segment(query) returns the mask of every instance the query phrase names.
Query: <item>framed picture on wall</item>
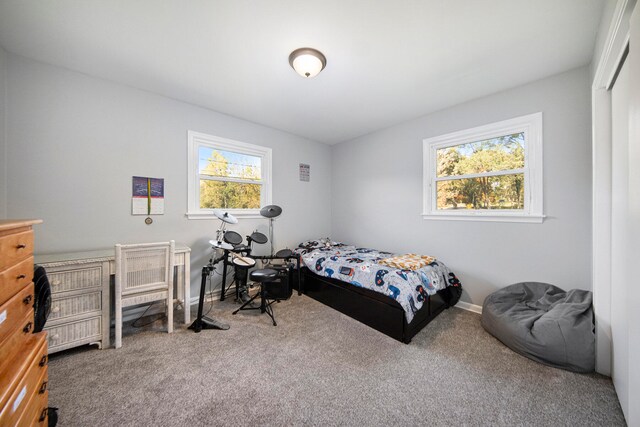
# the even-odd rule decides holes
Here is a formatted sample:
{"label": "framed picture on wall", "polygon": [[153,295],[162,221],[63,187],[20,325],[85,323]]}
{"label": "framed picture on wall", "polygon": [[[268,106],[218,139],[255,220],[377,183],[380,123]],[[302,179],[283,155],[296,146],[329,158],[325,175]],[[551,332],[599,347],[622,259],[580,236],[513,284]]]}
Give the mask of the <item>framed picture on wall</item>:
{"label": "framed picture on wall", "polygon": [[134,176],[132,179],[132,215],[160,215],[164,214],[164,179],[160,178],[140,177]]}

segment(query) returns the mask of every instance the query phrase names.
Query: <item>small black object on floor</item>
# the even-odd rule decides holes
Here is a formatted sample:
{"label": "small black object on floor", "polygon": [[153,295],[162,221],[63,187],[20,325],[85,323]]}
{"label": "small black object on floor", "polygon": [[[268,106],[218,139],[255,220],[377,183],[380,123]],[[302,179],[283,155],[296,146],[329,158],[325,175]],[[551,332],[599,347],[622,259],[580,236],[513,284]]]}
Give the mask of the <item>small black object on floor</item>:
{"label": "small black object on floor", "polygon": [[58,419],[58,408],[54,407],[48,407],[47,409],[48,427],[54,427],[57,425]]}

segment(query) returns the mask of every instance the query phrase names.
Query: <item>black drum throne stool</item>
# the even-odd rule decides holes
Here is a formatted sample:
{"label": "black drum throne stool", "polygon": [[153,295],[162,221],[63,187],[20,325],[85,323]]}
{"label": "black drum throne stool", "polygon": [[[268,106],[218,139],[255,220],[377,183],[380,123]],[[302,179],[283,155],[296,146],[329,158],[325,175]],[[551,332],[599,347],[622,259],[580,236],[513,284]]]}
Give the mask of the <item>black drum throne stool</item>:
{"label": "black drum throne stool", "polygon": [[[255,270],[250,273],[250,280],[260,283],[260,291],[231,314],[236,315],[240,310],[255,310],[259,309],[262,313],[267,313],[272,320],[274,326],[277,326],[272,306],[273,303],[288,299],[292,295],[291,282],[292,268],[280,268],[274,269],[269,268]],[[259,307],[252,307],[250,303],[258,297],[260,297],[261,303]]]}

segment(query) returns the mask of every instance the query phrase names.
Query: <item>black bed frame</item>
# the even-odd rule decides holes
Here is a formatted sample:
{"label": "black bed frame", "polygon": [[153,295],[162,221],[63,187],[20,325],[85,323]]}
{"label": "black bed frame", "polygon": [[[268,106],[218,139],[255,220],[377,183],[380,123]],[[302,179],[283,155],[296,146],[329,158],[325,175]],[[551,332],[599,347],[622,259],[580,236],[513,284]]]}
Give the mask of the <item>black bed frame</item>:
{"label": "black bed frame", "polygon": [[447,307],[444,301],[438,294],[430,296],[419,311],[415,315],[411,323],[407,323],[404,310],[398,302],[387,296],[365,288],[357,287],[335,279],[319,276],[311,272],[308,268],[304,267],[302,271],[300,289],[308,296],[395,339],[408,344],[417,333]]}

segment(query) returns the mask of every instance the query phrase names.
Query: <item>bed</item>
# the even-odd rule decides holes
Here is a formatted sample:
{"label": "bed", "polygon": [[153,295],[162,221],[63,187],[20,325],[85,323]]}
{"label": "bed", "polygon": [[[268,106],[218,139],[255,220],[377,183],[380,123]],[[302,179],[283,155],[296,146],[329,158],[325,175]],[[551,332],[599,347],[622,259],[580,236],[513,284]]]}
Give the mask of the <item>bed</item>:
{"label": "bed", "polygon": [[415,335],[444,309],[456,304],[463,288],[454,273],[440,261],[434,258],[412,254],[400,255],[331,241],[327,239],[302,242],[295,251],[300,255],[302,268],[300,288],[306,295],[347,315],[401,342],[409,343]]}

